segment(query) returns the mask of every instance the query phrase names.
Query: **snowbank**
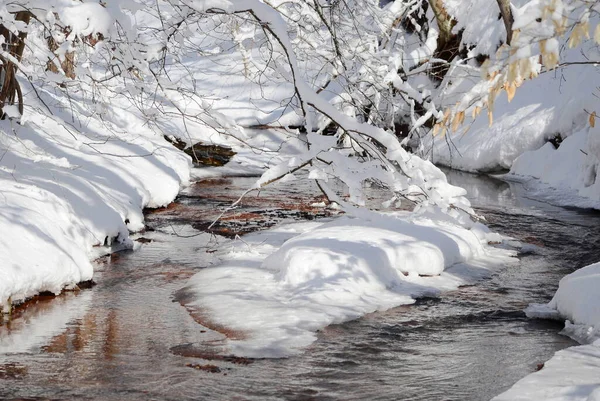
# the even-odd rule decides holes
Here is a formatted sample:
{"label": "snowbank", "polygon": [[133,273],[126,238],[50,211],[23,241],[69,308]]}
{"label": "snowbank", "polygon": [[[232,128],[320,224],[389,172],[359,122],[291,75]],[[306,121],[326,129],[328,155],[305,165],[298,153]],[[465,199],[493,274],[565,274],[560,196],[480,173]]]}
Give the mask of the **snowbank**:
{"label": "snowbank", "polygon": [[569,348],[558,352],[547,362],[542,370],[526,377],[517,383],[510,390],[493,399],[496,401],[538,400],[557,401],[600,401],[600,291],[600,262],[583,268],[561,279],[558,290],[552,300],[547,304],[532,304],[526,310],[528,317],[559,319],[567,319],[563,333],[586,345]]}
{"label": "snowbank", "polygon": [[534,304],[529,306],[526,311],[529,317],[567,319],[567,324],[564,332],[578,341],[584,343],[590,343],[600,339],[600,291],[600,262],[588,266],[566,276],[560,281],[558,290],[551,301],[547,304]]}
{"label": "snowbank", "polygon": [[528,186],[536,196],[546,198],[556,204],[567,205],[600,209],[600,179],[597,179],[597,174],[600,167],[600,127],[588,127],[578,131],[564,140],[557,150],[550,142],[537,150],[524,153],[515,160],[509,174],[505,175],[505,179],[526,182]]}
{"label": "snowbank", "polygon": [[[589,82],[595,82],[597,73],[594,68],[570,66],[557,73],[545,73],[535,79],[525,82],[517,91],[513,100],[509,103],[506,94],[500,94],[496,100],[494,108],[494,122],[490,127],[486,113],[480,114],[475,120],[465,123],[463,128],[453,133],[427,140],[424,146],[424,151],[434,163],[469,172],[484,172],[506,170],[510,169],[517,158],[525,152],[537,150],[558,134],[565,138],[587,126],[589,114],[584,110],[594,110],[599,101],[593,96],[593,90],[584,90],[580,89],[590,87]],[[562,84],[564,80],[569,81],[568,85]]]}
{"label": "snowbank", "polygon": [[[82,281],[92,279],[93,269],[90,261],[100,253],[110,251],[110,245],[130,246],[129,232],[143,229],[143,208],[164,206],[173,200],[182,186],[188,183],[191,165],[189,158],[166,142],[161,135],[148,130],[142,117],[115,105],[104,116],[115,123],[108,123],[81,110],[78,116],[80,122],[72,122],[71,115],[58,106],[50,116],[40,112],[44,107],[32,96],[27,99],[28,106],[21,124],[8,120],[0,122],[0,232],[4,234],[0,238],[0,306],[20,301],[42,291],[57,293]],[[42,91],[47,103],[54,105],[67,99],[57,99]],[[74,101],[72,107],[77,108],[78,104]]]}
{"label": "snowbank", "polygon": [[496,397],[491,401],[600,401],[600,347],[589,345],[585,345],[570,348],[557,352],[544,366],[541,370],[526,377],[518,382],[509,390]]}
{"label": "snowbank", "polygon": [[316,340],[316,331],[328,325],[354,319],[371,312],[414,302],[417,297],[437,295],[440,291],[452,289],[486,275],[492,266],[513,261],[510,252],[487,247],[486,234],[480,229],[469,230],[452,224],[401,215],[371,213],[369,219],[344,217],[325,223],[297,223],[247,237],[222,251],[223,263],[219,266],[203,270],[193,277],[184,291],[188,306],[201,316],[205,325],[227,334],[226,346],[223,352],[252,357],[282,357],[296,354]]}

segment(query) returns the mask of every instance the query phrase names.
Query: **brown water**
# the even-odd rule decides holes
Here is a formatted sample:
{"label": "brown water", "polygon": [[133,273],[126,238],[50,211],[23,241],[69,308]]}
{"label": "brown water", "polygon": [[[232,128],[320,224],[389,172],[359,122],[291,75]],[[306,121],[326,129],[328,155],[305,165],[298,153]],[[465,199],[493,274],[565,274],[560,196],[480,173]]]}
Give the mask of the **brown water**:
{"label": "brown water", "polygon": [[[237,178],[191,187],[174,207],[147,216],[149,228],[138,251],[117,253],[100,261],[93,288],[33,302],[20,309],[11,321],[0,324],[0,399],[198,400],[211,399],[240,400],[365,400],[487,400],[511,386],[518,379],[531,372],[556,351],[574,343],[559,334],[560,324],[526,319],[521,310],[530,302],[548,301],[562,276],[600,258],[599,214],[553,207],[529,200],[521,187],[475,176],[454,174],[451,178],[474,194],[473,202],[488,217],[491,228],[537,245],[521,256],[521,264],[505,268],[476,285],[430,299],[324,329],[316,342],[300,356],[277,360],[244,360],[213,355],[210,351],[219,345],[219,337],[194,321],[173,296],[193,273],[213,263],[213,250],[228,239],[198,231],[193,226],[204,229],[220,207],[228,205],[240,187],[247,187],[253,179]],[[249,214],[221,226],[222,233],[229,234],[312,215],[313,209],[298,205],[306,198],[315,196],[310,187],[295,184],[273,189],[249,200],[236,212]]]}

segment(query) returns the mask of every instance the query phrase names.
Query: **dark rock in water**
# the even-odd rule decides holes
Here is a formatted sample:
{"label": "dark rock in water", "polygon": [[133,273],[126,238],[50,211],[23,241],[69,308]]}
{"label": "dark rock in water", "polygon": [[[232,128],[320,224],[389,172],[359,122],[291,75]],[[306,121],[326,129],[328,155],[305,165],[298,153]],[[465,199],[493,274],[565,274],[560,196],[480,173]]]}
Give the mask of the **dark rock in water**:
{"label": "dark rock in water", "polygon": [[208,365],[206,365],[194,364],[189,363],[185,365],[188,367],[191,367],[197,370],[200,370],[205,371],[211,373],[220,373],[221,369],[215,365],[206,364]]}
{"label": "dark rock in water", "polygon": [[164,136],[165,139],[174,146],[192,157],[194,164],[208,166],[221,166],[227,163],[236,153],[231,148],[218,145],[208,145],[200,143],[201,142],[195,144],[190,147],[185,147],[187,146],[186,142],[176,138],[171,138]]}

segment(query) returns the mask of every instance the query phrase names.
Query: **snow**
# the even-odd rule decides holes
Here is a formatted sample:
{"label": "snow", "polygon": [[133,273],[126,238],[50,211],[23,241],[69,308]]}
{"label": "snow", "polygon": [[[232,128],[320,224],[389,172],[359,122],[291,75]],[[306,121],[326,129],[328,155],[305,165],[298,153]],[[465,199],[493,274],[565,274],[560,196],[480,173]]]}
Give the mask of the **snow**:
{"label": "snow", "polygon": [[[558,290],[551,301],[546,305],[532,304],[527,310],[528,316],[544,318],[549,317],[565,319],[569,321],[564,331],[579,342],[590,343],[600,339],[600,294],[598,290],[600,283],[600,262],[580,269],[573,273],[566,276],[560,281]],[[547,313],[553,311],[554,315]]]}
{"label": "snow", "polygon": [[99,33],[107,37],[111,31],[114,21],[107,9],[98,3],[88,3],[90,2],[63,8],[60,12],[60,18],[63,23],[70,28],[70,35],[85,37],[86,36]]}
{"label": "snow", "polygon": [[457,225],[423,218],[415,218],[405,213],[385,214],[370,212],[368,218],[342,217],[330,222],[289,224],[266,232],[251,235],[220,249],[221,265],[203,270],[195,275],[184,290],[192,300],[186,306],[201,311],[209,327],[216,326],[237,334],[227,339],[224,353],[253,357],[283,357],[299,353],[316,339],[316,331],[328,325],[354,319],[371,312],[414,302],[417,297],[438,295],[440,291],[451,290],[489,274],[491,268],[515,261],[512,252],[487,247],[488,237],[484,230],[468,230]]}
{"label": "snow", "polygon": [[541,400],[548,401],[597,401],[600,396],[600,347],[589,345],[583,345],[559,351],[547,362],[541,370],[526,377],[515,384],[511,389],[492,399],[492,401],[537,401]]}
{"label": "snow", "polygon": [[[68,123],[68,114],[56,107],[53,116],[38,112],[38,101],[28,97],[28,106],[20,124],[7,120],[0,122],[0,182],[3,189],[0,195],[0,229],[4,234],[0,240],[0,306],[21,301],[42,291],[57,293],[78,283],[93,278],[93,268],[89,261],[112,248],[130,247],[129,232],[143,229],[143,208],[163,206],[171,202],[189,179],[191,163],[187,156],[170,145],[161,136],[142,128],[144,121],[140,116],[116,105],[110,110],[122,133],[117,136],[105,129],[104,122],[96,118],[88,118],[83,125]],[[57,101],[41,91],[47,102]]]}
{"label": "snow", "polygon": [[[595,82],[597,71],[593,68],[571,66],[557,72],[546,73],[533,80],[525,81],[517,91],[513,100],[509,102],[505,94],[501,93],[495,101],[494,112],[494,123],[490,126],[486,113],[480,114],[475,120],[465,123],[463,127],[456,132],[436,137],[434,141],[426,140],[424,151],[435,163],[469,172],[490,172],[510,169],[517,158],[526,152],[539,149],[551,138],[559,134],[564,138],[577,132],[587,125],[589,114],[584,110],[593,110],[597,101],[592,90],[587,91],[579,89],[589,86],[588,82]],[[562,85],[564,79],[570,85]]]}
{"label": "snow", "polygon": [[541,400],[558,401],[591,401],[598,400],[600,396],[600,292],[600,263],[595,263],[566,276],[559,282],[559,287],[552,300],[547,304],[532,304],[526,310],[527,315],[532,318],[566,320],[565,328],[562,333],[586,345],[573,347],[557,352],[544,366],[542,370],[526,377],[517,383],[508,391],[493,399],[495,401]]}
{"label": "snow", "polygon": [[505,175],[504,179],[526,182],[534,196],[546,199],[555,204],[600,209],[600,182],[597,178],[597,173],[600,167],[599,153],[600,135],[600,127],[587,127],[576,132],[564,140],[558,149],[548,142],[538,150],[525,152],[515,160],[509,174]]}

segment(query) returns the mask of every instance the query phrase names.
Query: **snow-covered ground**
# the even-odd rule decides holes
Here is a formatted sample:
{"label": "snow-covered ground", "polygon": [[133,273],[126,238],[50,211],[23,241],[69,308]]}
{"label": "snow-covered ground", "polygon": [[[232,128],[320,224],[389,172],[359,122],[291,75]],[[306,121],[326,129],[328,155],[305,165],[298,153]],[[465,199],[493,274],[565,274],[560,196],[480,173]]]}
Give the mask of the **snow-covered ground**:
{"label": "snow-covered ground", "polygon": [[512,251],[493,248],[487,245],[488,240],[499,240],[498,236],[490,233],[478,223],[469,230],[450,223],[415,217],[405,213],[383,214],[373,212],[356,218],[346,216],[326,223],[295,223],[245,237],[220,249],[221,264],[205,269],[193,277],[185,290],[192,299],[188,306],[200,312],[209,327],[225,328],[229,335],[224,352],[241,356],[262,357],[282,357],[298,353],[316,339],[316,331],[328,325],[357,318],[367,313],[414,302],[417,297],[432,296],[485,277],[494,267],[515,261]]}
{"label": "snow-covered ground", "polygon": [[43,291],[58,293],[63,289],[92,278],[93,268],[90,260],[114,246],[130,246],[129,232],[143,229],[143,208],[163,206],[171,202],[189,179],[191,163],[188,157],[166,142],[162,137],[143,128],[144,121],[124,109],[113,108],[113,118],[121,122],[118,135],[107,133],[102,121],[89,116],[84,124],[75,126],[57,109],[52,117],[38,112],[32,107],[27,113],[21,124],[8,120],[0,122],[0,203],[0,229],[3,233],[0,240],[0,306],[19,301]]}
{"label": "snow-covered ground", "polygon": [[570,348],[558,352],[547,362],[541,370],[524,378],[507,391],[494,399],[494,401],[538,400],[559,401],[600,401],[600,291],[600,262],[581,269],[563,278],[553,299],[547,304],[532,304],[526,310],[528,316],[534,318],[567,319],[563,333],[585,345]]}

